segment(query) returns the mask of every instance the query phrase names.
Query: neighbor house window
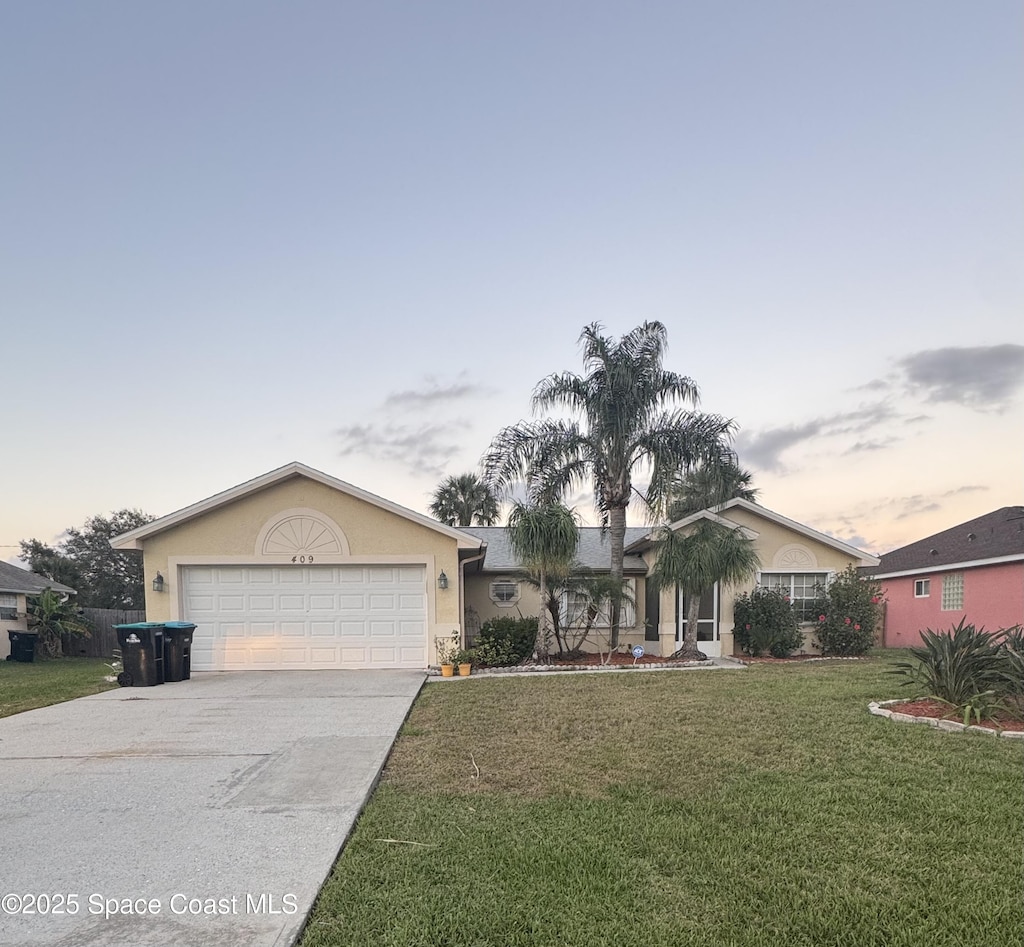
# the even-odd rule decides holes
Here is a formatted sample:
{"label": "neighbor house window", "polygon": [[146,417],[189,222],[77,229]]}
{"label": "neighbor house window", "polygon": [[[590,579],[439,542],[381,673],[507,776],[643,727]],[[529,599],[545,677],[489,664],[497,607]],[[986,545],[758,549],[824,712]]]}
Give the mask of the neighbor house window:
{"label": "neighbor house window", "polygon": [[799,621],[808,622],[816,620],[814,603],[820,589],[827,585],[828,573],[762,573],[760,583],[762,587],[781,590],[789,596]]}
{"label": "neighbor house window", "polygon": [[17,595],[9,593],[0,593],[0,620],[17,620]]}
{"label": "neighbor house window", "polygon": [[507,579],[500,579],[491,582],[490,587],[490,597],[492,601],[500,607],[510,607],[516,603],[520,597],[520,586],[518,581]]}
{"label": "neighbor house window", "polygon": [[[592,604],[591,598],[581,591],[562,592],[561,603],[561,620],[567,628],[582,628],[587,626]],[[625,579],[627,593],[631,601],[623,600],[620,613],[620,628],[632,628],[636,623],[635,596],[635,579]],[[591,627],[596,628],[609,628],[611,624],[611,607],[609,601],[599,603]]]}
{"label": "neighbor house window", "polygon": [[955,573],[943,576],[941,606],[941,610],[962,610],[964,598],[964,578],[963,573]]}
{"label": "neighbor house window", "polygon": [[930,579],[920,579],[914,581],[914,598],[924,598],[930,596]]}

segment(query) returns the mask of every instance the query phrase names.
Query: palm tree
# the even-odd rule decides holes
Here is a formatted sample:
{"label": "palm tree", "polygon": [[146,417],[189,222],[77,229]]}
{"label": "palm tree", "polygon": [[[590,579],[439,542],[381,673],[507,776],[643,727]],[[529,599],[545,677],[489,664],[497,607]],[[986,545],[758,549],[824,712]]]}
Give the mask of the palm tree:
{"label": "palm tree", "polygon": [[533,656],[535,660],[546,661],[548,657],[550,634],[548,630],[547,585],[549,578],[561,582],[569,574],[578,548],[579,534],[576,513],[560,503],[530,504],[515,502],[507,520],[507,535],[512,550],[527,572],[535,578],[538,586],[541,604]]}
{"label": "palm tree", "polygon": [[672,522],[697,512],[715,507],[732,499],[740,498],[756,503],[759,490],[752,486],[752,474],[734,462],[728,461],[720,465],[703,465],[684,474],[673,486],[667,510],[667,519]]}
{"label": "palm tree", "polygon": [[[734,429],[733,421],[672,406],[680,403],[696,406],[700,397],[694,381],[662,368],[668,333],[660,322],[646,322],[617,340],[603,335],[598,322],[585,327],[580,338],[586,375],[567,373],[550,375],[536,386],[532,399],[533,410],[564,408],[583,419],[583,425],[574,420],[546,420],[523,422],[503,429],[492,442],[484,459],[485,481],[504,491],[525,478],[533,494],[553,500],[590,478],[603,525],[610,530],[610,574],[622,584],[626,511],[633,494],[633,473],[646,469],[651,476],[644,501],[652,508],[662,509],[675,476],[700,464],[714,465],[733,459],[727,441]],[[612,647],[618,644],[621,601],[612,601]]]}
{"label": "palm tree", "polygon": [[711,520],[701,518],[686,532],[664,527],[659,534],[657,559],[648,579],[660,588],[676,587],[688,597],[686,633],[683,644],[671,657],[687,660],[702,660],[706,657],[697,648],[697,628],[702,594],[717,582],[732,585],[740,584],[753,576],[760,567],[760,561],[754,548],[754,541],[746,537],[741,528],[731,529]]}
{"label": "palm tree", "polygon": [[490,487],[475,474],[468,473],[457,476],[449,476],[440,483],[433,493],[433,499],[429,506],[430,513],[435,519],[450,526],[462,527],[474,525],[491,526],[499,519],[498,503]]}

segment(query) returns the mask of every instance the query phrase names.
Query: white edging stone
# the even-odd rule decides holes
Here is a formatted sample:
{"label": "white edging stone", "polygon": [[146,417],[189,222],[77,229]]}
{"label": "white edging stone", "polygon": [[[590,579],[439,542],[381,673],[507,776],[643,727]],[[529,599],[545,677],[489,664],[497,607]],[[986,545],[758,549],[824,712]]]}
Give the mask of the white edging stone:
{"label": "white edging stone", "polygon": [[946,732],[961,732],[966,730],[979,733],[1011,739],[1024,739],[1024,731],[1008,731],[974,725],[968,726],[953,720],[911,715],[892,711],[888,707],[906,702],[907,698],[901,698],[879,702],[871,701],[868,706],[869,712],[874,715],[883,717],[897,723],[911,723],[924,724]]}

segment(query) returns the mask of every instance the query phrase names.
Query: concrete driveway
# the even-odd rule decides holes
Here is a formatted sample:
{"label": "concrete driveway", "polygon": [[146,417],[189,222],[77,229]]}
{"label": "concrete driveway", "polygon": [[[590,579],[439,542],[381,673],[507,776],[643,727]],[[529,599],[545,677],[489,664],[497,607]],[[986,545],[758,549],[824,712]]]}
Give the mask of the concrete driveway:
{"label": "concrete driveway", "polygon": [[0,944],[62,947],[180,945],[291,945],[378,775],[398,731],[424,680],[423,673],[396,671],[198,673],[189,681],[148,688],[124,688],[0,720]]}

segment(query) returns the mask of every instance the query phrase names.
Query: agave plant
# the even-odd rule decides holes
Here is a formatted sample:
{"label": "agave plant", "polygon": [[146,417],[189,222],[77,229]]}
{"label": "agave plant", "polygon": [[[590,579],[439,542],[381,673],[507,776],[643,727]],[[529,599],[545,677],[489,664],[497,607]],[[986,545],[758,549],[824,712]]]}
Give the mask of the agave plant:
{"label": "agave plant", "polygon": [[987,691],[1002,693],[1006,690],[1004,660],[1005,652],[1001,640],[1002,632],[987,632],[962,620],[947,632],[937,632],[927,629],[921,633],[923,646],[909,649],[916,662],[901,662],[895,665],[891,673],[904,677],[903,686],[915,684],[923,688],[928,696],[945,702],[959,708],[965,707]]}

